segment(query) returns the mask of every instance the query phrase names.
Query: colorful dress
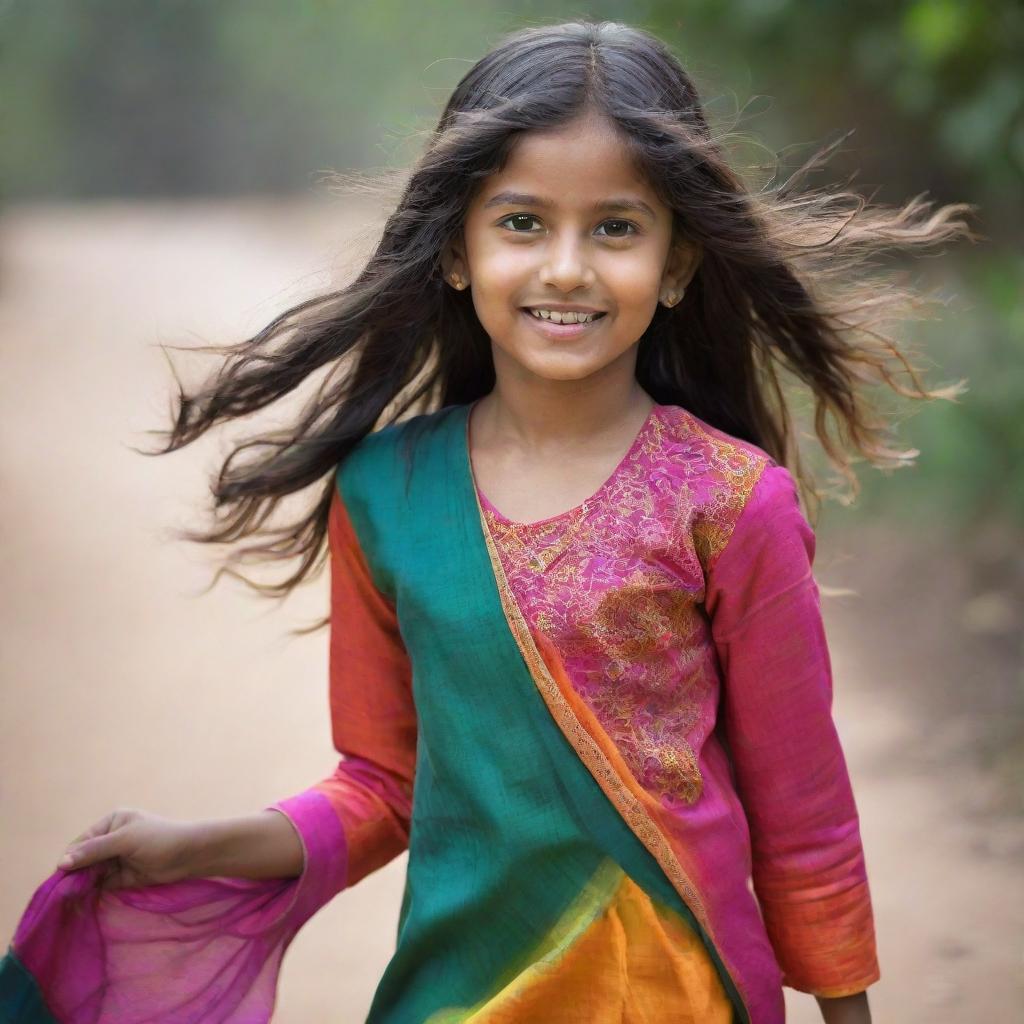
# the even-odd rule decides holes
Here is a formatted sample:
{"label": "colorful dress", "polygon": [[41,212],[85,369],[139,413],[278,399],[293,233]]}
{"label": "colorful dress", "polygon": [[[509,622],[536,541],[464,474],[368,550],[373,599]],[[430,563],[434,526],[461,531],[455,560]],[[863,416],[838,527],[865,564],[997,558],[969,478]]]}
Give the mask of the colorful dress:
{"label": "colorful dress", "polygon": [[815,545],[789,473],[758,447],[723,433],[678,406],[656,405],[613,474],[591,498],[570,512],[531,524],[511,523],[479,492],[469,457],[470,405],[455,405],[369,434],[339,467],[330,513],[331,589],[330,696],[334,745],[342,757],[333,775],[272,806],[289,817],[303,841],[306,861],[298,879],[204,879],[132,890],[97,892],[94,871],[56,872],[35,893],[0,969],[0,1007],[13,1021],[268,1021],[281,957],[295,933],[317,908],[408,848],[409,858],[394,955],[380,980],[367,1021],[452,1024],[686,1021],[781,1024],[784,985],[829,997],[861,991],[880,977],[857,811],[831,711],[831,671],[811,565]]}

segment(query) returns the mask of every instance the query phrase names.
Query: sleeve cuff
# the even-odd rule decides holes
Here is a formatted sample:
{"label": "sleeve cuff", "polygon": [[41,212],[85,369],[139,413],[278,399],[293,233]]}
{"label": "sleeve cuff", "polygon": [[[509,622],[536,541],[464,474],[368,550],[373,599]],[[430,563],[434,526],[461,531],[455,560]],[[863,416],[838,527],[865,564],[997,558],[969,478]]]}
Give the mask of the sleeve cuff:
{"label": "sleeve cuff", "polygon": [[280,812],[289,820],[299,837],[303,850],[303,866],[295,899],[295,909],[303,916],[311,915],[346,887],[348,867],[348,847],[342,824],[329,799],[317,790],[312,789],[269,805],[266,809]]}
{"label": "sleeve cuff", "polygon": [[822,998],[836,999],[857,994],[864,991],[871,985],[880,980],[881,974],[877,964],[869,973],[858,980],[839,985],[830,985],[825,987],[800,983],[790,979],[788,975],[783,975],[782,984],[786,987]]}

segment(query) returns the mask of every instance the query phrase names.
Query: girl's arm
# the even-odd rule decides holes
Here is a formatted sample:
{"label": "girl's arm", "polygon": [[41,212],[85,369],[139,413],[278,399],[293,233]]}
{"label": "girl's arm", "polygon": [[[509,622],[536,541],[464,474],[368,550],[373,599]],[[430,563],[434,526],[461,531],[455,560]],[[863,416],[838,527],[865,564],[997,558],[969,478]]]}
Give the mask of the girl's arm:
{"label": "girl's arm", "polygon": [[303,845],[295,828],[283,814],[268,809],[257,813],[233,818],[195,822],[194,856],[187,873],[189,877],[291,878],[301,875],[304,862]]}
{"label": "girl's arm", "polygon": [[844,756],[832,715],[832,676],[818,589],[811,570],[816,538],[801,511],[793,478],[783,466],[772,463],[764,469],[724,546],[706,568],[706,605],[723,675],[722,727],[751,833],[754,886],[786,986],[816,995],[828,1021],[865,1020],[864,1012],[853,1009],[867,999],[846,1001],[880,978],[871,902],[856,806]]}
{"label": "girl's arm", "polygon": [[[418,725],[411,690],[411,665],[399,632],[395,608],[377,589],[341,496],[335,485],[328,525],[331,573],[329,671],[329,689],[333,743],[341,758],[334,772],[305,791],[266,808],[281,814],[248,819],[248,825],[227,833],[219,849],[220,857],[241,867],[251,855],[243,851],[244,833],[263,844],[266,856],[289,870],[295,868],[294,851],[275,817],[286,816],[303,845],[302,871],[316,871],[331,888],[349,887],[396,856],[408,847]],[[310,854],[319,847],[332,851],[329,864]]]}

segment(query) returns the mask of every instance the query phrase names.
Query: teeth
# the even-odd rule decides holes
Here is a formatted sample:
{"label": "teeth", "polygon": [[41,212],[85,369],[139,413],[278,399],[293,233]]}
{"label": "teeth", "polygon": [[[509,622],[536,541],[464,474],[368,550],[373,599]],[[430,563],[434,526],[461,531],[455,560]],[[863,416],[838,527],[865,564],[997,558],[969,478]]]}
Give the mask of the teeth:
{"label": "teeth", "polygon": [[587,323],[592,321],[597,318],[600,314],[592,313],[585,313],[573,311],[561,311],[541,309],[531,309],[530,312],[536,317],[551,321],[557,323]]}

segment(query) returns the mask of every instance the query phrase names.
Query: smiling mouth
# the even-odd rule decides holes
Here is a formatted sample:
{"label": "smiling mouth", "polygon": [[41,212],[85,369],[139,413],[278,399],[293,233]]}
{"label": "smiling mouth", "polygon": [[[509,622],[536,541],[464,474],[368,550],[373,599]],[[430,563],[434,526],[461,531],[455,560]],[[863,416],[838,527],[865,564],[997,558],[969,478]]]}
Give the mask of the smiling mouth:
{"label": "smiling mouth", "polygon": [[584,326],[602,319],[607,315],[605,311],[601,311],[587,312],[591,319],[587,321],[581,321],[577,320],[565,321],[557,320],[550,317],[544,317],[534,312],[534,308],[543,308],[541,307],[521,307],[522,311],[533,319],[543,323],[552,324],[558,326]]}
{"label": "smiling mouth", "polygon": [[529,307],[521,307],[521,313],[539,334],[555,341],[575,338],[596,329],[606,317],[607,313],[602,313],[589,321],[562,323],[552,319],[545,319],[532,313]]}

